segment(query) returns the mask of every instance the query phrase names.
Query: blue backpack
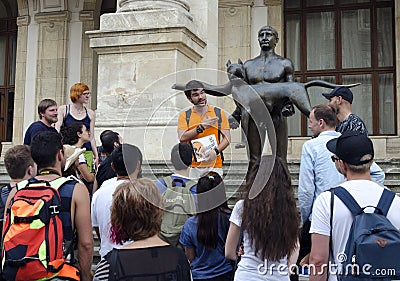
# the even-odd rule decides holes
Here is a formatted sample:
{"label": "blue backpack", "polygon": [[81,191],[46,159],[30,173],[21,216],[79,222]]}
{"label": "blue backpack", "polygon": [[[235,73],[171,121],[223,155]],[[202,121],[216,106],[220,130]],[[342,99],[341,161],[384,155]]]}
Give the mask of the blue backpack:
{"label": "blue backpack", "polygon": [[[333,189],[334,194],[344,203],[354,216],[354,218],[346,245],[344,255],[342,255],[342,273],[339,277],[339,280],[347,281],[364,280],[396,280],[400,279],[400,231],[392,225],[390,221],[386,218],[388,211],[395,196],[395,193],[387,189],[384,190],[377,206],[368,206],[361,208],[359,205],[347,190],[340,186]],[[363,211],[369,207],[375,208],[374,213],[367,213]]]}

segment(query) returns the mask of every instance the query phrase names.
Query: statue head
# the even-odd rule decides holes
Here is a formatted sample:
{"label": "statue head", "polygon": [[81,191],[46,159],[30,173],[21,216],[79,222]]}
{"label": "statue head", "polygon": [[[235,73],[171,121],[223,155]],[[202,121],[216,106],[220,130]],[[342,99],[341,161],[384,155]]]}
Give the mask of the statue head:
{"label": "statue head", "polygon": [[261,49],[265,50],[266,49],[270,48],[274,49],[279,40],[278,33],[273,27],[269,26],[264,26],[262,27],[261,27],[258,33],[258,39]]}

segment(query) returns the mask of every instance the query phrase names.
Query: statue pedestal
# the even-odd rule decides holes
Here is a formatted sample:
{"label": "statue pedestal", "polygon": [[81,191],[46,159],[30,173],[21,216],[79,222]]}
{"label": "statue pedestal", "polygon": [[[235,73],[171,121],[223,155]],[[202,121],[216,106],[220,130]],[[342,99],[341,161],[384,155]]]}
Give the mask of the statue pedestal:
{"label": "statue pedestal", "polygon": [[202,58],[206,44],[196,33],[191,16],[187,11],[180,9],[167,9],[163,10],[149,10],[125,12],[101,15],[100,30],[86,32],[90,39],[90,46],[98,53],[98,81],[96,131],[96,139],[104,129],[111,129],[121,134],[126,142],[134,144],[141,148],[146,160],[157,160],[164,159],[162,149],[167,153],[165,159],[169,159],[170,148],[178,141],[176,129],[178,113],[184,108],[190,106],[182,92],[177,92],[170,87],[175,83],[185,83],[192,78],[189,71],[180,74],[176,73],[185,69],[195,69],[198,61]]}

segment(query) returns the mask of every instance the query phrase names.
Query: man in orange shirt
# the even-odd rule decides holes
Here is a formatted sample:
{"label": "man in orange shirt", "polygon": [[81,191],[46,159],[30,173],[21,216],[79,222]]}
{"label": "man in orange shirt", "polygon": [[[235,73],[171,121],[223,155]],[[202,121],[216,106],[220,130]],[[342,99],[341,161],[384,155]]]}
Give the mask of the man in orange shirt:
{"label": "man in orange shirt", "polygon": [[178,121],[178,136],[180,141],[190,143],[191,140],[197,139],[214,134],[217,141],[217,147],[205,154],[205,160],[197,163],[195,158],[193,162],[190,171],[190,178],[198,178],[210,171],[214,171],[223,176],[221,152],[229,145],[231,138],[229,124],[228,120],[224,112],[218,108],[207,104],[206,92],[202,83],[196,80],[192,80],[186,84],[184,92],[187,98],[194,106],[190,109],[180,113]]}

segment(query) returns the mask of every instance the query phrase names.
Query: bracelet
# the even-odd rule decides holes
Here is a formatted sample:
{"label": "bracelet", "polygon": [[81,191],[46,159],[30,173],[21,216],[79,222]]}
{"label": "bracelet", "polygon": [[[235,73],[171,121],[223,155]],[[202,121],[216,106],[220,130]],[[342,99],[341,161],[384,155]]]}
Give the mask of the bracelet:
{"label": "bracelet", "polygon": [[220,152],[216,146],[214,149],[214,150],[217,156],[221,153]]}

